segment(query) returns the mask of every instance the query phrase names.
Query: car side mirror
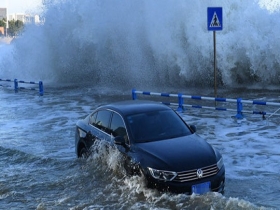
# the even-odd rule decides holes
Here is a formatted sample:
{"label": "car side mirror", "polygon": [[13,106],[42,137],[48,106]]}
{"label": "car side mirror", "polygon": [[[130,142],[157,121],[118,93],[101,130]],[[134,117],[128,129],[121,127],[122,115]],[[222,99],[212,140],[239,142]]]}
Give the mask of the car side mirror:
{"label": "car side mirror", "polygon": [[195,125],[190,125],[190,129],[195,133],[197,130]]}
{"label": "car side mirror", "polygon": [[114,139],[114,143],[117,145],[120,145],[125,146],[125,141],[124,137],[120,136],[116,136]]}

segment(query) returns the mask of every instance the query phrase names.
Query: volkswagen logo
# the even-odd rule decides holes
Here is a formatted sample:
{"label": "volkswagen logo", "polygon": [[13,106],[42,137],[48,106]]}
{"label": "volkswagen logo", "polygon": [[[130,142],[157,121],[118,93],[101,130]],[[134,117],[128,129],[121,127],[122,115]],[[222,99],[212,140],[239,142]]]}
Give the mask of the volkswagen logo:
{"label": "volkswagen logo", "polygon": [[203,173],[202,169],[198,169],[197,172],[197,176],[198,178],[202,178],[203,177]]}

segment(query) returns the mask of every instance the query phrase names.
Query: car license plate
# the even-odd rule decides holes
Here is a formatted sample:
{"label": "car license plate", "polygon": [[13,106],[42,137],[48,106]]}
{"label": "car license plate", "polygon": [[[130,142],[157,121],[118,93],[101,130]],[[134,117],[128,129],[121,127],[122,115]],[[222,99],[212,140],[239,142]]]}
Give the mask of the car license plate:
{"label": "car license plate", "polygon": [[192,193],[198,194],[202,194],[206,193],[210,191],[210,188],[211,182],[205,182],[200,184],[194,185],[192,187]]}

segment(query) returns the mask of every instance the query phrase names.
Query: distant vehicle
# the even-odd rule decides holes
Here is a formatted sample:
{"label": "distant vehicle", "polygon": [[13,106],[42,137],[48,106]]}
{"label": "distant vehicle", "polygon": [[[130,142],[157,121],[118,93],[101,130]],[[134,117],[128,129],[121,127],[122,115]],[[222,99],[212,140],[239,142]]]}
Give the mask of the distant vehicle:
{"label": "distant vehicle", "polygon": [[144,176],[147,182],[147,186],[151,188],[156,188],[161,191],[167,191],[177,193],[191,193],[202,194],[211,191],[223,193],[225,184],[225,169],[222,157],[220,153],[203,139],[197,135],[195,126],[189,126],[180,116],[176,111],[166,105],[156,102],[136,100],[132,100],[103,105],[99,107],[84,119],[77,122],[76,126],[75,143],[76,153],[79,158],[86,158],[90,155],[91,147],[96,140],[106,140],[112,145],[114,144],[125,157],[123,164],[128,175],[137,175]]}

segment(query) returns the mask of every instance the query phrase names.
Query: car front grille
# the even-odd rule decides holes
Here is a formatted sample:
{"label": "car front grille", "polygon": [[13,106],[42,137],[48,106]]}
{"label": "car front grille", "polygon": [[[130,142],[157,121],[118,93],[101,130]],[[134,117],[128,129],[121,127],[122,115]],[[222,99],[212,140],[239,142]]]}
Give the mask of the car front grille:
{"label": "car front grille", "polygon": [[203,173],[202,177],[199,178],[197,174],[197,171],[198,169],[189,170],[189,171],[178,172],[176,177],[175,177],[173,181],[178,182],[185,182],[192,181],[200,179],[207,177],[209,177],[217,174],[219,170],[216,164],[205,167],[199,169],[201,169]]}

